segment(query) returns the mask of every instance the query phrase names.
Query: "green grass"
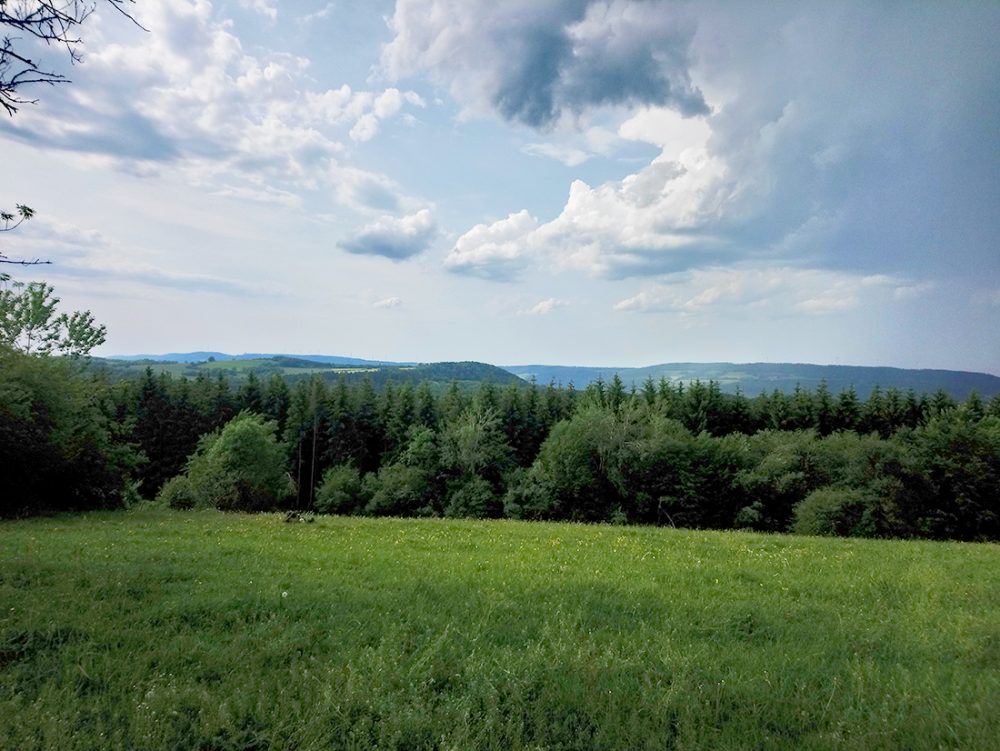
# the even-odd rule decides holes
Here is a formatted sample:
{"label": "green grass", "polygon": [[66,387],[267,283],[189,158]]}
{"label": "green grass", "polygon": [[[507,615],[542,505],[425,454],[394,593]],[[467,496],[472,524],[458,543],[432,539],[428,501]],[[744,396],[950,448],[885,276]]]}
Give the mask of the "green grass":
{"label": "green grass", "polygon": [[129,512],[0,523],[0,749],[148,748],[255,749],[322,748],[990,749],[1000,736],[1000,546],[842,540],[614,527],[518,523],[320,518],[313,524],[284,524],[279,517],[170,512],[150,508]]}

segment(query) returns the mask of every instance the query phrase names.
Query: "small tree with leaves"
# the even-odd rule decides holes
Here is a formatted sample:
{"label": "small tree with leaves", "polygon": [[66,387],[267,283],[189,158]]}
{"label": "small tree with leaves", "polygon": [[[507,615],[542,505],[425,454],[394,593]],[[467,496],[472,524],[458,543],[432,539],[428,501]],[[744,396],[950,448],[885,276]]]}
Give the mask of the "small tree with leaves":
{"label": "small tree with leaves", "polygon": [[106,336],[106,327],[96,323],[90,311],[77,311],[70,313],[56,313],[60,299],[54,295],[54,287],[43,282],[20,283],[8,280],[0,280],[0,319],[0,345],[31,355],[47,355],[56,354],[77,357],[88,355],[92,349],[104,343]]}

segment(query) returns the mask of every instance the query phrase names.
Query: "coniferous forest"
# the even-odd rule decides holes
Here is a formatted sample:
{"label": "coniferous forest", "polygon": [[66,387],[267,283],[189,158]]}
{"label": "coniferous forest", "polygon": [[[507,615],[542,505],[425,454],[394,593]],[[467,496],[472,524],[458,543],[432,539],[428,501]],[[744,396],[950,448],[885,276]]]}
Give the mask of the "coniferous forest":
{"label": "coniferous forest", "polygon": [[141,378],[117,381],[86,369],[74,358],[37,357],[8,350],[0,361],[0,450],[9,480],[2,507],[3,516],[121,506],[153,498],[177,508],[209,507],[251,511],[283,509],[342,514],[567,520],[853,536],[980,540],[1000,540],[1000,396],[986,403],[975,394],[960,404],[941,391],[929,395],[877,388],[868,394],[799,389],[754,396],[723,394],[715,383],[645,382],[640,389],[626,389],[618,377],[579,389],[553,384],[450,386],[390,382],[377,390],[370,381],[300,380],[290,386],[279,374],[262,381],[253,375],[234,386],[225,376],[174,377],[148,369]]}

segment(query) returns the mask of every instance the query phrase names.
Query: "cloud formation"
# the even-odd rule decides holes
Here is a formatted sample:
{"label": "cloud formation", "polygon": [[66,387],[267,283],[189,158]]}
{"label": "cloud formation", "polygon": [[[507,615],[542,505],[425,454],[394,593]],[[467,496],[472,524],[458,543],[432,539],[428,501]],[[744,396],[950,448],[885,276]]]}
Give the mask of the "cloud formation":
{"label": "cloud formation", "polygon": [[264,16],[273,22],[277,20],[278,12],[276,4],[276,0],[239,0],[240,5],[246,9],[251,10]]}
{"label": "cloud formation", "polygon": [[402,299],[397,297],[389,297],[372,303],[373,307],[381,309],[392,309],[401,306],[403,303]]}
{"label": "cloud formation", "polygon": [[782,267],[710,267],[666,276],[661,281],[649,284],[640,292],[615,304],[616,311],[677,313],[689,316],[712,313],[738,314],[740,310],[754,309],[780,316],[791,314],[824,315],[855,309],[865,304],[913,298],[930,290],[930,285],[914,285],[886,275],[863,275],[825,270]]}
{"label": "cloud formation", "polygon": [[521,314],[534,316],[543,315],[548,315],[558,308],[565,307],[569,304],[567,301],[556,298],[549,298],[540,301],[531,307],[522,311]]}
{"label": "cloud formation", "polygon": [[402,261],[423,252],[430,245],[437,233],[437,228],[430,211],[425,208],[413,214],[400,218],[384,217],[366,226],[352,237],[340,243],[339,247],[350,253],[362,255],[378,255],[394,261]]}
{"label": "cloud formation", "polygon": [[[427,70],[473,110],[493,110],[505,118],[536,126],[549,125],[559,114],[629,103],[617,137],[647,143],[662,150],[654,160],[626,177],[594,185],[574,179],[559,215],[513,229],[509,217],[491,226],[478,225],[461,236],[446,264],[451,269],[495,279],[511,279],[532,259],[554,269],[578,269],[603,278],[649,277],[729,263],[790,264],[867,274],[957,275],[979,284],[983,273],[1000,278],[994,239],[1000,234],[1000,185],[995,123],[1000,121],[1000,64],[991,40],[1000,29],[1000,6],[955,9],[932,5],[902,6],[877,15],[861,4],[772,5],[749,14],[740,6],[709,3],[683,7],[666,2],[590,2],[492,6],[411,0],[398,4],[383,62],[391,72]],[[525,151],[580,166],[590,155],[569,139],[525,146]],[[639,92],[654,90],[653,69],[674,73],[683,84],[658,89],[691,94],[686,105],[670,95],[659,101]],[[634,85],[616,84],[624,59],[634,71]],[[618,86],[621,99],[601,94]]]}
{"label": "cloud formation", "polygon": [[445,268],[456,273],[501,281],[509,281],[515,278],[527,263],[527,253],[530,248],[530,237],[539,224],[525,209],[493,223],[477,225],[461,236],[444,261]]}
{"label": "cloud formation", "polygon": [[[83,66],[74,73],[75,84],[46,94],[45,111],[26,108],[17,119],[0,123],[0,128],[10,136],[35,145],[104,156],[132,173],[152,172],[165,166],[183,170],[190,180],[205,183],[224,177],[231,182],[236,176],[259,189],[281,185],[300,192],[332,187],[343,198],[342,184],[365,169],[345,166],[345,138],[359,143],[374,138],[383,123],[399,115],[407,107],[425,106],[418,94],[391,87],[379,91],[356,90],[346,84],[331,88],[317,87],[305,57],[272,50],[246,50],[233,27],[207,0],[149,0],[136,8],[137,18],[151,31],[148,35],[131,26],[96,24],[88,28],[88,42],[94,42]],[[272,19],[278,17],[275,3],[264,0],[243,0],[242,5]],[[372,181],[391,182],[377,174],[368,173]]]}
{"label": "cloud formation", "polygon": [[592,188],[581,180],[572,182],[566,204],[559,216],[541,225],[523,210],[491,225],[477,225],[461,236],[444,264],[452,270],[500,280],[513,278],[531,258],[541,259],[555,269],[576,269],[594,276],[614,279],[670,272],[721,260],[732,253],[725,240],[713,234],[712,225],[720,208],[708,189],[724,166],[699,152],[684,155],[684,162],[656,161],[633,175]]}
{"label": "cloud formation", "polygon": [[454,95],[476,111],[494,110],[505,119],[536,127],[548,127],[565,114],[575,116],[598,106],[652,104],[668,106],[688,116],[708,114],[708,104],[689,76],[689,49],[695,28],[677,7],[658,2],[629,2],[625,0],[556,0],[540,3],[532,0],[498,3],[487,0],[398,0],[390,25],[395,38],[384,48],[382,63],[389,76],[398,79],[424,71],[451,90]]}

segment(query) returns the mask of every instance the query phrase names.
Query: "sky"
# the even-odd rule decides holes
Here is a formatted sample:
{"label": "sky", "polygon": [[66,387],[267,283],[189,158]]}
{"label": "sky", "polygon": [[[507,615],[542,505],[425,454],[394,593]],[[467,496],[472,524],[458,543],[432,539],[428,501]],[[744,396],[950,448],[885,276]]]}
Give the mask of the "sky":
{"label": "sky", "polygon": [[38,215],[0,240],[0,251],[11,258],[45,258],[53,264],[14,272],[17,279],[46,279],[69,309],[89,309],[109,330],[100,355],[194,351],[318,353],[391,360],[638,366],[664,362],[769,361],[959,369],[1000,373],[1000,52],[1000,2],[676,2],[664,0],[139,0],[135,15],[146,31],[101,8],[81,27],[83,62],[72,66],[63,49],[25,47],[73,82],[25,91],[39,101],[0,121],[0,209],[29,204]]}

